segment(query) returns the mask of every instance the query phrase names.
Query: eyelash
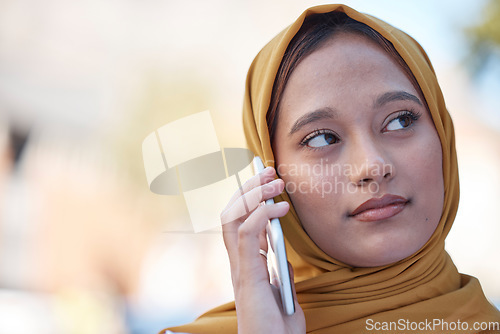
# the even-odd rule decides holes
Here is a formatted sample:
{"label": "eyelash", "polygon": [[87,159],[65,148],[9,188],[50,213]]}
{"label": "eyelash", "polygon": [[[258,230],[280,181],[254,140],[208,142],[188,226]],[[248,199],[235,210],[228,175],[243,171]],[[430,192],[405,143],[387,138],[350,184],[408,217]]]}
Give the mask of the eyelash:
{"label": "eyelash", "polygon": [[306,136],[300,143],[301,146],[312,150],[318,150],[324,148],[322,147],[308,147],[308,144],[311,140],[320,135],[329,134],[334,136],[337,144],[340,140],[339,136],[334,132],[330,130],[326,129],[316,129],[311,133]]}
{"label": "eyelash", "polygon": [[[338,143],[340,140],[339,136],[334,132],[330,130],[326,129],[315,129],[312,133],[308,134],[300,143],[301,147],[310,149],[311,150],[319,150],[324,148],[324,146],[320,147],[308,147],[308,143],[317,136],[327,134],[333,135],[335,138],[335,143]],[[396,116],[390,119],[384,127],[385,130],[389,124],[396,119],[400,119],[404,117],[410,117],[411,123],[407,127],[403,128],[406,129],[413,125],[421,116],[421,113],[411,109],[398,112]]]}
{"label": "eyelash", "polygon": [[406,129],[412,126],[421,116],[421,112],[416,112],[416,111],[412,109],[407,109],[409,110],[405,110],[398,112],[396,116],[390,119],[384,127],[383,129],[386,129],[389,124],[393,121],[397,119],[400,119],[404,117],[409,117],[411,121],[411,122],[407,127],[403,128]]}

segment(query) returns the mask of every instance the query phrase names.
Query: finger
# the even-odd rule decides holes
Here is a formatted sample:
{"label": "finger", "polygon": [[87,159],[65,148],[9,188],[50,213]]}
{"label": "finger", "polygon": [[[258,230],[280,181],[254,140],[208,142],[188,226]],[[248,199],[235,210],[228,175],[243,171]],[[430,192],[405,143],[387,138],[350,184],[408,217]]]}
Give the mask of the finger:
{"label": "finger", "polygon": [[275,168],[271,167],[267,167],[259,173],[253,176],[244,183],[242,187],[237,190],[230,199],[226,208],[228,208],[243,194],[249,191],[254,188],[273,180],[276,176]]}
{"label": "finger", "polygon": [[[242,222],[261,204],[263,200],[279,195],[284,189],[284,183],[280,178],[269,183],[250,190],[245,196],[237,200],[230,209],[221,214],[221,220],[224,242],[229,254],[237,244],[237,231]],[[250,205],[250,209],[242,203],[245,201]],[[248,208],[251,212],[246,212]],[[264,242],[263,242],[264,250],[265,249]],[[243,199],[248,197],[248,200]]]}
{"label": "finger", "polygon": [[[268,267],[268,250],[267,235],[266,226],[261,232],[259,236],[259,241],[260,247],[259,252],[262,256],[261,257],[263,260],[266,267],[267,269]],[[269,270],[268,272],[267,281],[270,282]],[[262,254],[263,251],[267,255]]]}
{"label": "finger", "polygon": [[[289,206],[288,202],[280,202],[275,204],[259,206],[238,229],[237,241],[238,249],[238,260],[241,273],[251,275],[256,268],[257,267],[262,268],[262,261],[255,261],[259,252],[261,239],[260,238],[261,232],[264,230],[268,220],[270,219],[284,216],[289,211]],[[265,276],[267,277],[267,272]]]}
{"label": "finger", "polygon": [[277,269],[273,267],[271,271],[271,284],[277,288],[278,290],[280,286],[280,280],[279,282],[278,276],[276,270]]}
{"label": "finger", "polygon": [[[280,203],[261,206],[251,214],[243,224],[239,224],[238,233],[224,233],[224,241],[228,254],[230,263],[233,285],[236,289],[240,282],[240,277],[252,278],[256,282],[261,282],[264,280],[269,284],[269,275],[267,269],[267,260],[259,252],[262,233],[265,233],[265,227],[269,219],[284,216],[290,208],[288,202],[280,202]],[[261,260],[257,260],[260,256]]]}
{"label": "finger", "polygon": [[268,251],[267,233],[266,229],[267,229],[267,225],[266,224],[266,228],[263,229],[260,234],[259,236],[259,240],[260,248],[261,249],[267,253]]}
{"label": "finger", "polygon": [[238,220],[242,221],[259,206],[260,203],[266,200],[274,197],[282,193],[285,185],[283,180],[279,179],[275,179],[275,180],[256,187],[245,193],[234,201],[232,205],[227,207],[221,214],[221,223],[223,226],[231,222]]}

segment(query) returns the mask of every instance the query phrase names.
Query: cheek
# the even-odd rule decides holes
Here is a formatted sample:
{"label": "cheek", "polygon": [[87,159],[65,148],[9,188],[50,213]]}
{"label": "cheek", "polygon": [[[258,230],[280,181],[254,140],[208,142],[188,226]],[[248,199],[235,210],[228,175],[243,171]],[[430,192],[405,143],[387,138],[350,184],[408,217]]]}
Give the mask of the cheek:
{"label": "cheek", "polygon": [[412,154],[405,159],[405,163],[410,173],[407,177],[416,179],[415,186],[421,191],[434,193],[436,196],[443,195],[443,180],[442,153],[441,144],[438,136],[433,128],[427,136],[423,136],[418,145],[415,145]]}
{"label": "cheek", "polygon": [[[297,210],[309,215],[319,209],[324,209],[325,201],[335,206],[337,202],[336,198],[341,196],[341,190],[344,184],[337,175],[332,175],[319,168],[320,165],[309,165],[302,165],[302,170],[296,170],[292,169],[280,174],[280,176],[285,182],[285,188]],[[317,170],[313,169],[317,166]]]}
{"label": "cheek", "polygon": [[437,226],[443,211],[444,199],[444,186],[442,150],[440,141],[436,133],[432,147],[429,153],[429,159],[427,160],[428,166],[425,166],[429,173],[426,173],[425,178],[422,182],[422,186],[428,191],[430,211],[429,214],[435,216],[435,225]]}
{"label": "cheek", "polygon": [[[413,146],[415,149],[404,160],[404,169],[400,176],[410,181],[412,194],[415,194],[414,201],[415,207],[419,209],[414,211],[414,218],[416,222],[429,222],[426,224],[418,224],[423,239],[430,237],[439,223],[442,213],[444,202],[444,185],[442,161],[442,150],[439,138],[433,126],[426,136],[422,136],[418,145]],[[421,240],[422,244],[428,240]]]}
{"label": "cheek", "polygon": [[330,239],[335,235],[343,213],[345,209],[341,202],[345,196],[345,188],[346,182],[343,181],[341,175],[337,175],[336,170],[331,170],[327,171],[314,168],[322,165],[319,163],[315,164],[297,165],[303,168],[290,168],[294,165],[288,165],[287,168],[282,168],[282,172],[280,176],[285,182],[285,188],[288,194],[305,230],[316,242],[324,236]]}

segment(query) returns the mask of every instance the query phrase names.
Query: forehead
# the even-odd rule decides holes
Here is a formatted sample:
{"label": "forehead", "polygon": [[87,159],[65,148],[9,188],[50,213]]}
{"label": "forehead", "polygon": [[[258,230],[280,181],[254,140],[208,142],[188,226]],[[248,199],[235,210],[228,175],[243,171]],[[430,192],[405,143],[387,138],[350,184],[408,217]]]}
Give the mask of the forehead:
{"label": "forehead", "polygon": [[340,108],[347,104],[371,103],[379,95],[391,91],[404,91],[419,96],[408,77],[394,58],[378,44],[369,38],[360,34],[350,33],[339,33],[325,42],[322,46],[303,59],[292,73],[286,85],[281,104],[281,109],[291,112],[299,110],[306,112],[312,109],[328,107]]}

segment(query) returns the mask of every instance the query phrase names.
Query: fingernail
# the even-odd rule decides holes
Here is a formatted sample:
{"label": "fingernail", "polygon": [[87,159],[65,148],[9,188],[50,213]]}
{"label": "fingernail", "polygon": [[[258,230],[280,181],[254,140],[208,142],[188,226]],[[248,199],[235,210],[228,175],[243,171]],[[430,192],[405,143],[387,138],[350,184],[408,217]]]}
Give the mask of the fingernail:
{"label": "fingernail", "polygon": [[276,203],[277,205],[281,207],[281,206],[285,206],[289,204],[287,203],[289,202],[284,201]]}

